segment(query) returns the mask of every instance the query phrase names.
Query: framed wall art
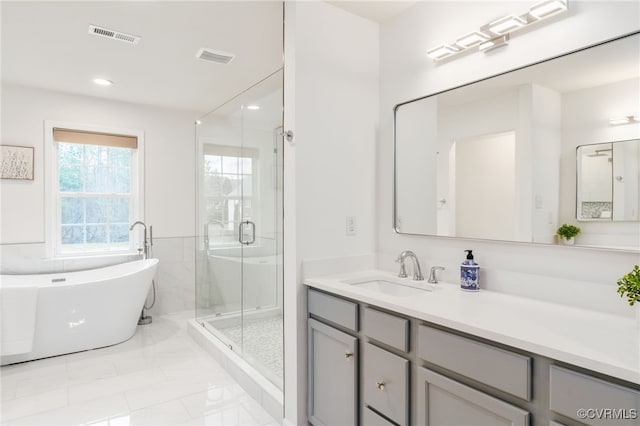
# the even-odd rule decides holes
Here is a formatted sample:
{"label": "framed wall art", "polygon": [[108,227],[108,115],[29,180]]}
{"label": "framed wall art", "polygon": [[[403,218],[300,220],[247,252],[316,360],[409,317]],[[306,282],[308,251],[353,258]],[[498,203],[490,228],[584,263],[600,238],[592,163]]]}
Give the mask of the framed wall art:
{"label": "framed wall art", "polygon": [[31,147],[4,145],[0,145],[0,178],[3,179],[26,180],[34,180],[34,148]]}

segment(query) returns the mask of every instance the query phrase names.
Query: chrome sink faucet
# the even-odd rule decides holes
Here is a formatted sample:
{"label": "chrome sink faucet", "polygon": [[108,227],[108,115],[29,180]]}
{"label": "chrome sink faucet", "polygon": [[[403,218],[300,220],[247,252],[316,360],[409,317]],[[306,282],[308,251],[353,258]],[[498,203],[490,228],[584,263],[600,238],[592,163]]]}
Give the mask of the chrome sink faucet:
{"label": "chrome sink faucet", "polygon": [[414,276],[413,274],[413,280],[420,281],[424,280],[419,263],[418,259],[415,254],[411,251],[403,251],[396,260],[396,262],[400,263],[400,271],[398,277],[404,278],[407,277],[405,262],[406,258],[412,258]]}

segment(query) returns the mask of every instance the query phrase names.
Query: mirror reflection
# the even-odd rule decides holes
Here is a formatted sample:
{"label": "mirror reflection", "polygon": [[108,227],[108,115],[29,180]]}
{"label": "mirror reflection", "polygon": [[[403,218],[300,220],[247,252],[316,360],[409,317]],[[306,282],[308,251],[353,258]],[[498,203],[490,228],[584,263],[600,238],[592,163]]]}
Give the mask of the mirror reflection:
{"label": "mirror reflection", "polygon": [[638,221],[639,199],[638,195],[640,176],[639,172],[640,160],[640,140],[632,140],[580,146],[577,149],[577,204],[576,211],[578,220],[616,221]]}
{"label": "mirror reflection", "polygon": [[[640,230],[638,224],[638,177],[640,122],[635,119],[640,114],[640,36],[636,33],[612,41],[480,81],[398,105],[395,109],[395,230],[401,233],[555,244],[557,228],[564,223],[579,224],[583,232],[576,238],[576,245],[632,250],[640,250]],[[606,155],[620,160],[604,161]],[[615,116],[627,119],[614,121]]]}

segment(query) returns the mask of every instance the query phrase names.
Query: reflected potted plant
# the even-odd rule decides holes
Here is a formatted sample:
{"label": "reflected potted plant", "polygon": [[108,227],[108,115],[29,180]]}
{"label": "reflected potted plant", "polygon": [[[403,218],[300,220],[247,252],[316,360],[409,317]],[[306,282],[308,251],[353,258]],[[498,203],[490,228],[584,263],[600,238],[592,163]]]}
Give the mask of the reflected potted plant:
{"label": "reflected potted plant", "polygon": [[635,265],[631,272],[630,272],[617,281],[618,288],[617,291],[621,298],[626,295],[628,302],[630,306],[634,306],[635,302],[640,302],[640,267],[637,265]]}
{"label": "reflected potted plant", "polygon": [[563,225],[559,227],[556,233],[563,243],[567,245],[573,245],[575,241],[575,237],[581,232],[580,228],[576,226],[567,224],[563,224]]}

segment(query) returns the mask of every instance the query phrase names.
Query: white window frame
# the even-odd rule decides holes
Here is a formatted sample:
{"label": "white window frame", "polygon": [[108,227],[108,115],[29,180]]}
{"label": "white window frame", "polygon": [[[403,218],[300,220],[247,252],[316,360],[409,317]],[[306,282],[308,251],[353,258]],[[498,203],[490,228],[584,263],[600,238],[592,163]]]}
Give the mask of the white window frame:
{"label": "white window frame", "polygon": [[84,257],[133,254],[137,253],[136,238],[130,238],[128,249],[120,250],[100,250],[78,253],[62,253],[60,245],[60,209],[58,193],[58,170],[57,145],[53,133],[56,128],[98,133],[127,135],[136,137],[138,141],[137,149],[133,152],[131,165],[133,178],[131,183],[132,201],[129,213],[130,224],[137,220],[144,220],[144,131],[137,129],[120,128],[60,121],[45,120],[44,125],[45,159],[45,212],[46,250],[50,257],[55,258]]}

